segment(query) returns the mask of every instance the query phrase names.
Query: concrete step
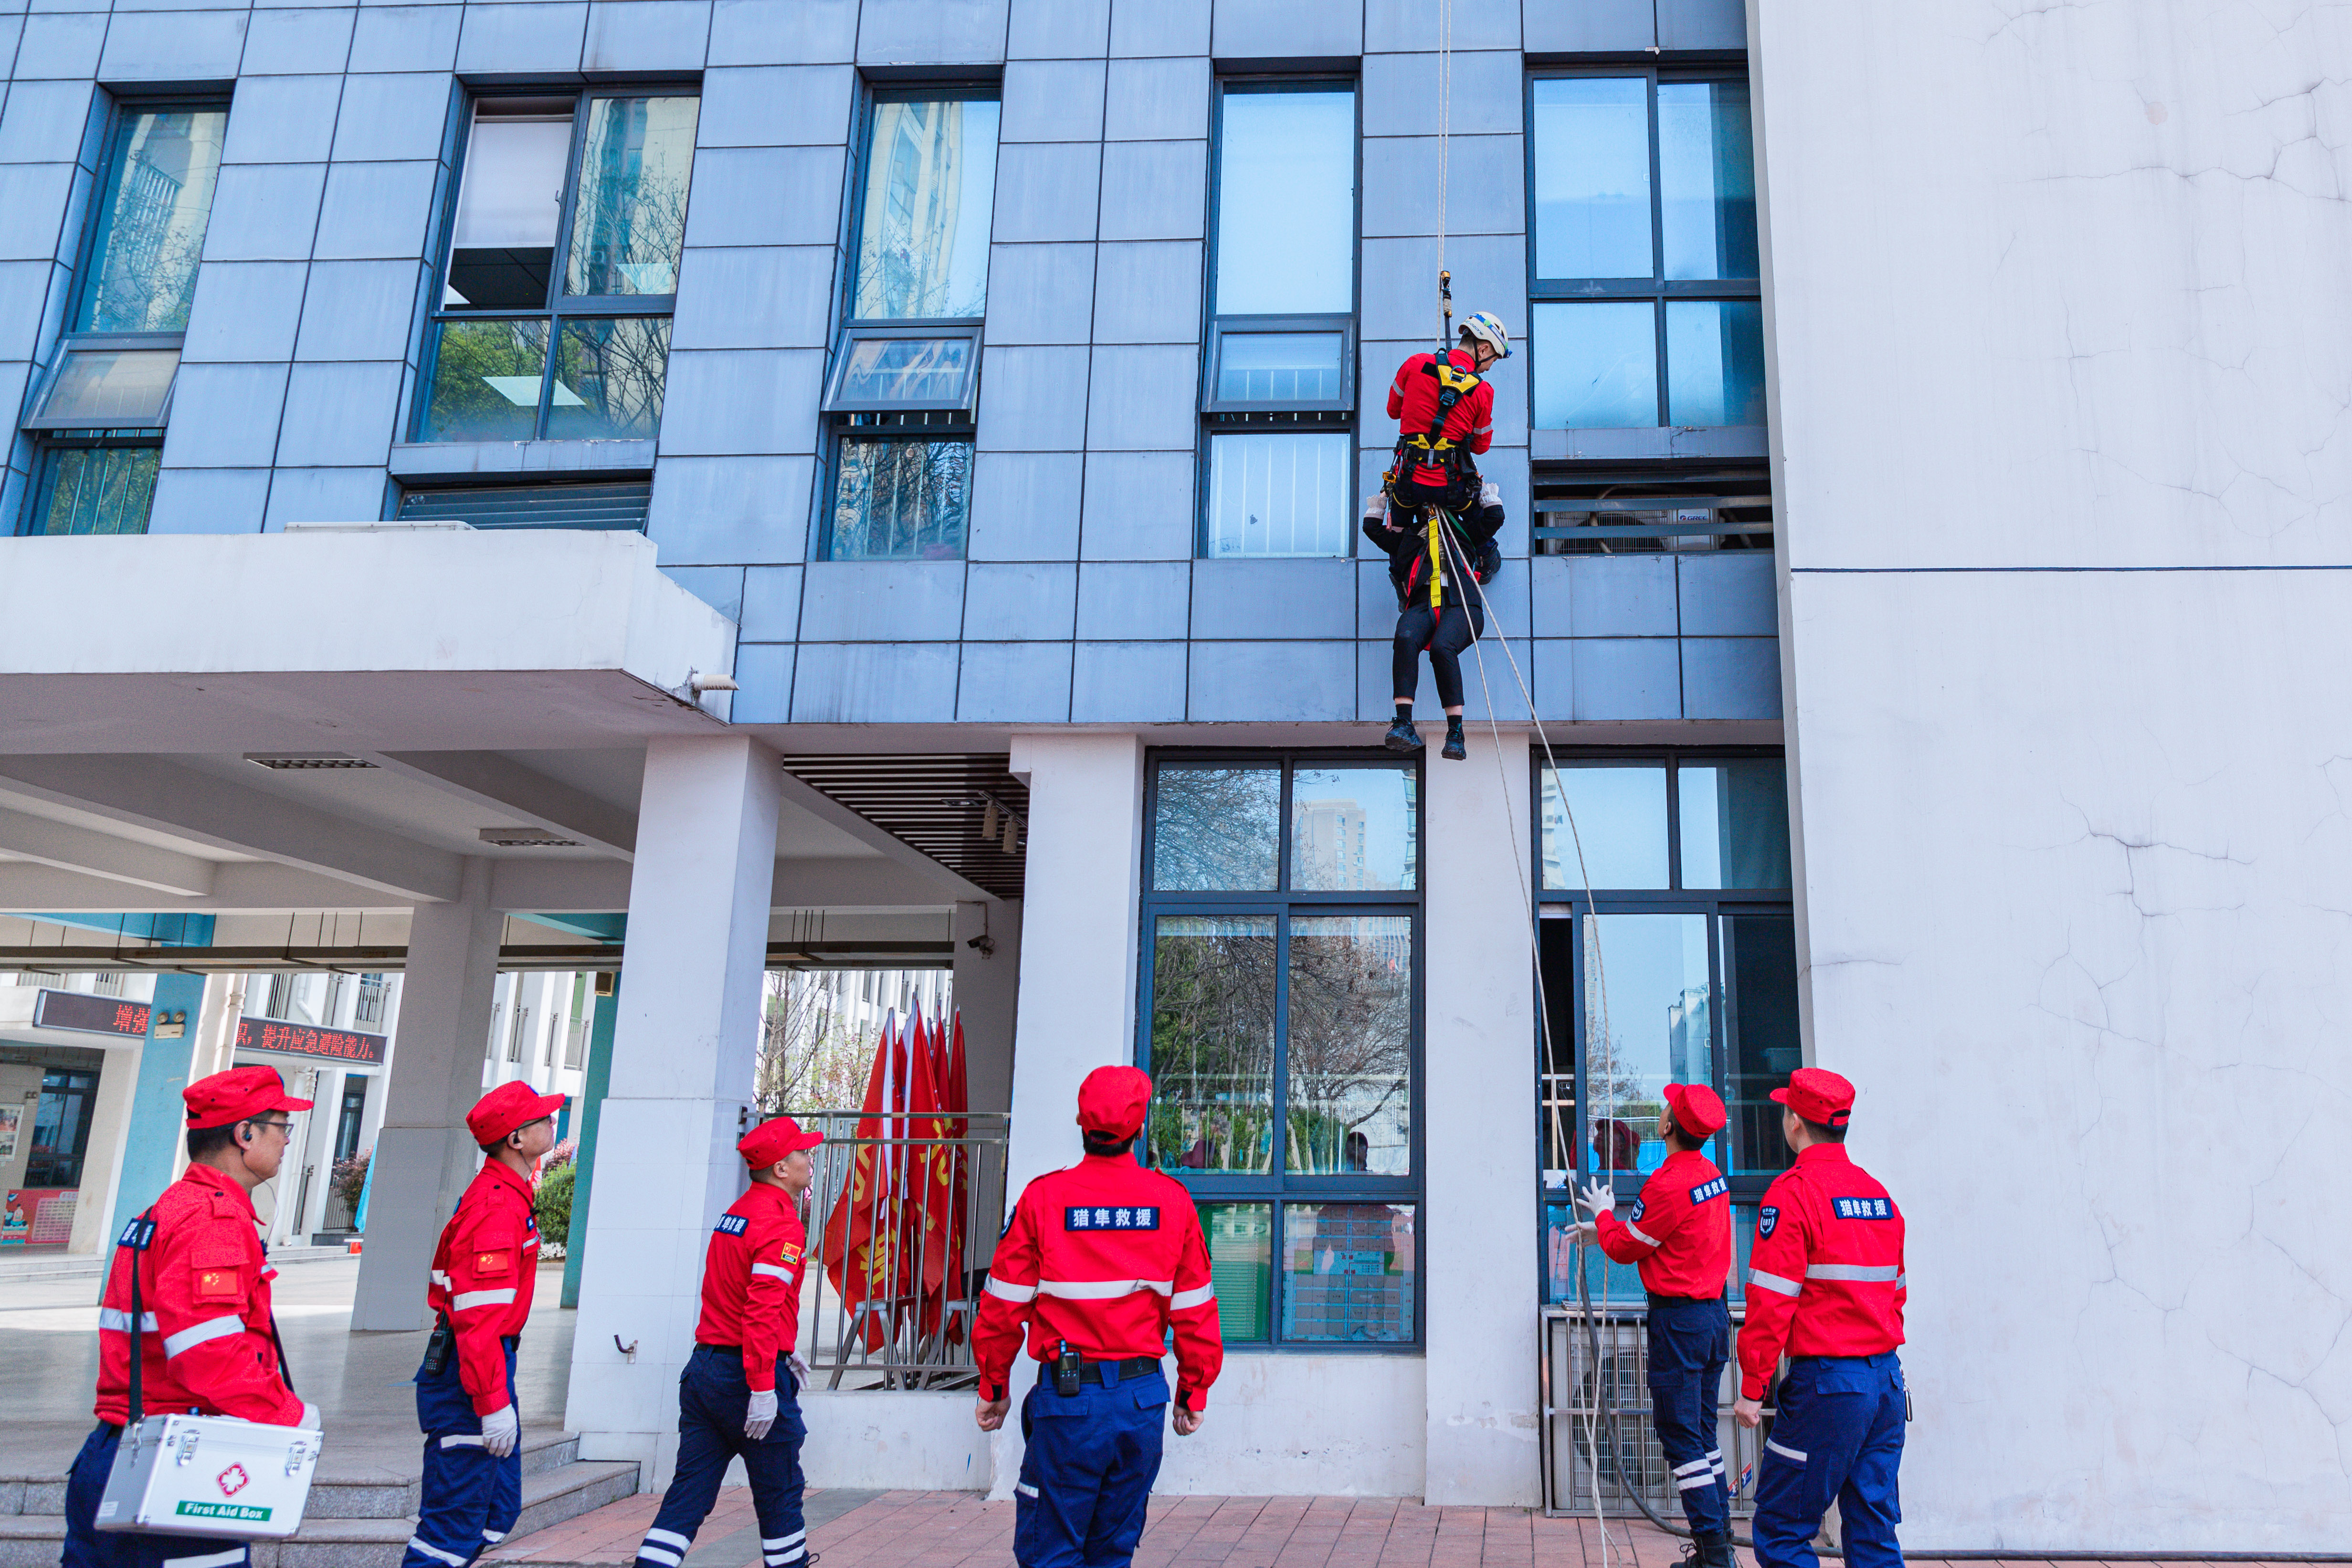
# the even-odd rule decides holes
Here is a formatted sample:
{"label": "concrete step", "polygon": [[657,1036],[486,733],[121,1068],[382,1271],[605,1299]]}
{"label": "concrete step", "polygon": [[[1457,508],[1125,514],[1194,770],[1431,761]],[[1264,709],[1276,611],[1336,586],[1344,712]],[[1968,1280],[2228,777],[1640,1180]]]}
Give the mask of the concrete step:
{"label": "concrete step", "polygon": [[[415,1524],[415,1517],[323,1517],[306,1510],[305,1523],[291,1538],[253,1543],[253,1568],[396,1568]],[[639,1469],[634,1461],[572,1461],[524,1475],[520,1514],[510,1538],[539,1531],[635,1493]],[[0,1568],[52,1568],[61,1558],[66,1524],[61,1513],[0,1515]]]}
{"label": "concrete step", "polygon": [[[336,1458],[331,1431],[326,1460],[331,1473],[314,1479],[304,1517],[312,1520],[400,1519],[413,1517],[420,1505],[421,1479],[399,1480],[332,1475]],[[0,1519],[16,1515],[62,1515],[67,1478],[59,1472],[43,1475],[0,1475]],[[522,1469],[526,1479],[573,1463],[579,1455],[577,1436],[541,1429],[523,1433]],[[421,1458],[421,1438],[411,1453]]]}

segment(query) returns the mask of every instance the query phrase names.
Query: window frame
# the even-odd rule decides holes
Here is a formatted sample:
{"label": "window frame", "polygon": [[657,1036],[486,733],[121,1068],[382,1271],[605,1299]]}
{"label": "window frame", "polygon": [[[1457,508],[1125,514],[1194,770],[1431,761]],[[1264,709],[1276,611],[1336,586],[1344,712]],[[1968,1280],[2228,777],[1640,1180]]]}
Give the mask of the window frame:
{"label": "window frame", "polygon": [[[1412,933],[1408,1058],[1409,1175],[1348,1174],[1298,1175],[1285,1171],[1278,1134],[1273,1169],[1265,1173],[1196,1173],[1153,1166],[1185,1186],[1197,1209],[1202,1204],[1266,1204],[1271,1211],[1267,1337],[1233,1347],[1255,1354],[1421,1354],[1424,1352],[1428,1290],[1425,1107],[1427,814],[1425,759],[1364,748],[1164,748],[1150,749],[1146,758],[1139,913],[1138,1002],[1133,1049],[1137,1066],[1150,1072],[1157,923],[1161,916],[1272,916],[1276,921],[1275,1041],[1268,1113],[1277,1130],[1287,1124],[1290,925],[1295,917],[1339,914],[1409,918]],[[1411,1339],[1373,1342],[1284,1339],[1282,1331],[1287,1207],[1352,1203],[1410,1206],[1414,1211],[1413,1322]],[[1279,768],[1276,888],[1235,891],[1160,890],[1153,885],[1160,768],[1165,765]],[[1413,889],[1291,889],[1295,774],[1301,768],[1352,765],[1413,773],[1416,796]]]}
{"label": "window frame", "polygon": [[[1594,64],[1532,68],[1524,74],[1522,108],[1525,140],[1526,257],[1530,354],[1537,353],[1536,313],[1541,305],[1609,302],[1652,303],[1657,415],[1654,424],[1630,429],[1671,429],[1671,373],[1668,357],[1668,302],[1761,303],[1761,278],[1669,280],[1664,276],[1664,230],[1658,104],[1660,86],[1738,80],[1750,88],[1750,153],[1754,152],[1754,94],[1745,56],[1737,61]],[[1544,80],[1641,78],[1645,80],[1652,273],[1649,278],[1546,278],[1538,266],[1536,88]],[[1528,372],[1529,420],[1533,430],[1535,376]],[[1758,428],[1729,425],[1706,428]]]}
{"label": "window frame", "polygon": [[[426,434],[443,329],[452,321],[541,320],[547,325],[547,342],[540,373],[539,399],[530,435],[520,439],[536,441],[598,438],[551,436],[548,433],[562,329],[573,319],[659,319],[674,322],[677,294],[571,296],[562,293],[580,197],[580,178],[592,103],[600,99],[690,97],[698,100],[698,128],[703,92],[698,78],[659,78],[565,87],[483,89],[465,93],[455,129],[447,191],[436,221],[428,306],[425,312],[415,395],[407,425],[410,441],[433,444],[467,444],[435,441]],[[572,99],[572,118],[554,243],[551,252],[547,303],[534,308],[450,307],[444,303],[473,133],[480,106],[486,102],[558,99],[568,95]],[[665,346],[663,381],[666,407],[668,346]],[[658,419],[654,431],[643,436],[604,439],[657,439]],[[690,216],[692,172],[690,153],[688,203]]]}
{"label": "window frame", "polygon": [[[1364,93],[1360,72],[1220,73],[1213,82],[1209,118],[1209,152],[1201,294],[1202,351],[1196,408],[1195,559],[1205,560],[1244,560],[1257,558],[1214,555],[1210,547],[1213,447],[1217,435],[1242,434],[1325,434],[1343,432],[1350,438],[1343,469],[1349,498],[1339,553],[1272,559],[1351,559],[1357,555],[1353,499],[1362,457],[1359,428],[1363,285]],[[1354,110],[1350,286],[1352,308],[1347,313],[1223,314],[1215,297],[1224,150],[1223,110],[1227,95],[1339,89],[1349,90]],[[1285,330],[1341,332],[1341,389],[1337,398],[1260,402],[1219,398],[1217,377],[1226,335]]]}

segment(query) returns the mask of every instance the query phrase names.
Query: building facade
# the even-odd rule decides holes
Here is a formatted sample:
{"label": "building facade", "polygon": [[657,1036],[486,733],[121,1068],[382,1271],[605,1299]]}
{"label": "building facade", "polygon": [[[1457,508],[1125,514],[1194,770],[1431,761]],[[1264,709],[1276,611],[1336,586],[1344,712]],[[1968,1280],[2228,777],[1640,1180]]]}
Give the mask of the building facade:
{"label": "building facade", "polygon": [[[1743,1209],[1786,1159],[1767,1095],[1797,1064],[1862,1086],[1853,1146],[1912,1220],[1906,1539],[1916,1548],[2320,1550],[2352,1525],[2352,1292],[2325,1134],[2351,1091],[2340,941],[2345,723],[2313,673],[2341,662],[2347,37],[2327,6],[2056,8],[1818,0],[538,0],[37,11],[2,18],[0,375],[19,409],[0,511],[0,908],[273,924],[309,962],[401,974],[398,1064],[385,1077],[357,1328],[417,1327],[432,1218],[472,1173],[460,1115],[480,1090],[585,1015],[552,976],[610,969],[609,1055],[581,1054],[595,1152],[567,1421],[662,1478],[697,1265],[749,1113],[767,975],[780,967],[950,969],[971,1059],[971,1107],[1009,1113],[1017,1182],[1076,1154],[1069,1097],[1082,1071],[1137,1061],[1160,1083],[1147,1156],[1193,1188],[1232,1354],[1201,1437],[1171,1447],[1164,1485],[1530,1503],[1542,1494],[1541,1313],[1578,1293],[1559,1239],[1570,1181],[1632,1188],[1662,1085],[1717,1085],[1735,1120],[1717,1142]],[[1507,511],[1486,635],[1468,661],[1469,758],[1380,747],[1397,605],[1358,528],[1397,436],[1386,399],[1455,315],[1500,316],[1514,334],[1480,459]],[[819,1396],[810,1467],[828,1485],[919,1475],[1010,1490],[1017,1436],[982,1439],[961,1396]],[[150,1027],[119,1113],[126,1153],[113,1207],[153,1181],[193,1045]],[[216,1007],[220,933],[155,960],[154,1017]],[[886,1437],[865,1459],[824,1444],[827,1400]]]}

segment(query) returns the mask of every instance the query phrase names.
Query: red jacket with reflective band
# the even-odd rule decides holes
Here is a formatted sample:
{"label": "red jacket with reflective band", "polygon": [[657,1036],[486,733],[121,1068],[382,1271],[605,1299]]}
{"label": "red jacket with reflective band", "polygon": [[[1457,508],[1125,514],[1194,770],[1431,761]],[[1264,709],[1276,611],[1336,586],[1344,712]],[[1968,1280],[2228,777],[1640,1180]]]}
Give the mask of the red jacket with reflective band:
{"label": "red jacket with reflective band", "polygon": [[1738,1344],[1743,1397],[1760,1399],[1781,1355],[1856,1357],[1885,1354],[1904,1343],[1904,1220],[1885,1187],[1851,1161],[1842,1145],[1814,1144],[1800,1152],[1793,1166],[1774,1181],[1762,1198],[1751,1255],[1744,1321]]}
{"label": "red jacket with reflective band", "polygon": [[[1435,355],[1425,352],[1409,357],[1401,367],[1387,396],[1387,416],[1398,421],[1402,435],[1426,434],[1437,411],[1440,392],[1438,379],[1423,368],[1434,364]],[[1455,404],[1447,419],[1443,434],[1475,455],[1486,453],[1492,443],[1494,392],[1491,382],[1482,379],[1479,386]],[[1449,352],[1448,362],[1456,370],[1476,373],[1475,357],[1468,350],[1457,348]],[[1433,486],[1444,485],[1446,476],[1442,468],[1424,465],[1414,467],[1412,478]]]}
{"label": "red jacket with reflective band", "polygon": [[1162,1356],[1166,1332],[1172,1327],[1178,1367],[1176,1397],[1186,1408],[1200,1410],[1223,1365],[1222,1342],[1205,1241],[1189,1191],[1171,1177],[1140,1167],[1130,1155],[1087,1155],[1078,1165],[1037,1177],[1024,1189],[992,1261],[972,1340],[983,1397],[1003,1397],[1025,1322],[1030,1355],[1045,1362],[1065,1340],[1091,1361]]}
{"label": "red jacket with reflective band", "polygon": [[755,1392],[774,1389],[777,1357],[795,1349],[800,1291],[804,1264],[805,1234],[793,1197],[773,1185],[755,1182],[720,1218],[708,1244],[697,1343],[740,1347],[747,1385]]}
{"label": "red jacket with reflective band", "polygon": [[488,1161],[464,1193],[436,1247],[426,1299],[429,1307],[455,1325],[461,1385],[479,1416],[492,1415],[509,1404],[502,1338],[520,1334],[531,1309],[540,1240],[533,1214],[531,1183],[495,1158]]}
{"label": "red jacket with reflective band", "polygon": [[1732,1259],[1727,1185],[1719,1169],[1700,1153],[1678,1151],[1670,1155],[1645,1184],[1627,1219],[1621,1223],[1612,1212],[1597,1217],[1598,1240],[1604,1253],[1620,1263],[1637,1263],[1644,1289],[1662,1295],[1710,1298],[1722,1295]]}
{"label": "red jacket with reflective band", "polygon": [[[194,1165],[157,1199],[145,1248],[115,1246],[100,1314],[100,1364],[94,1412],[100,1421],[121,1426],[128,1418],[132,1260],[140,1269],[142,1405],[147,1415],[194,1411],[269,1424],[298,1426],[304,1403],[287,1386],[271,1333],[271,1279],[249,1195],[233,1180],[208,1166]],[[134,1219],[124,1235],[145,1229]]]}

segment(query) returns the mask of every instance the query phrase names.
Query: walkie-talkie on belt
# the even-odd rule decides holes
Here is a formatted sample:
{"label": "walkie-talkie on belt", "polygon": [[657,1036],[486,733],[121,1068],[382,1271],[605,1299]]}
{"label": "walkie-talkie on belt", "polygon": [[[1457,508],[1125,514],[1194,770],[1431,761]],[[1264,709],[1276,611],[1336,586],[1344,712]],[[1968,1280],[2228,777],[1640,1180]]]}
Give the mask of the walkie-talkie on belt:
{"label": "walkie-talkie on belt", "polygon": [[1059,1344],[1053,1364],[1055,1393],[1064,1397],[1075,1397],[1080,1390],[1083,1362],[1080,1353],[1065,1340]]}
{"label": "walkie-talkie on belt", "polygon": [[446,1316],[439,1319],[427,1343],[421,1369],[428,1375],[438,1375],[446,1371],[454,1345],[454,1329]]}

